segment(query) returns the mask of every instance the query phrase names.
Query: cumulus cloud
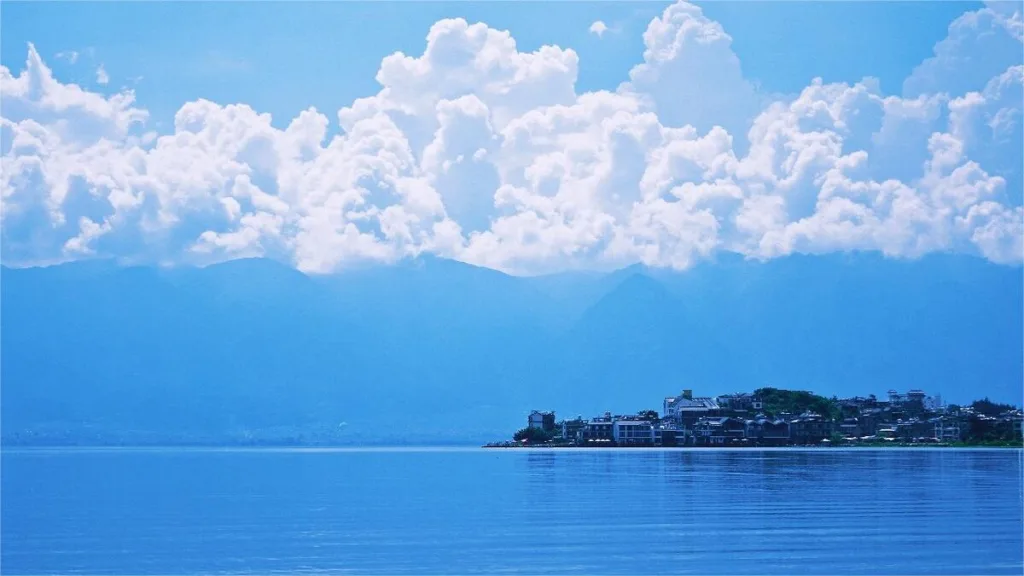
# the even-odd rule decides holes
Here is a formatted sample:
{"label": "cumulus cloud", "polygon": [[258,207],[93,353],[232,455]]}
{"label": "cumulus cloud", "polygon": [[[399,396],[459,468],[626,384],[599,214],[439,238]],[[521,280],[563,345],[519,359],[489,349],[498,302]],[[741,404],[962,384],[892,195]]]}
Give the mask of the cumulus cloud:
{"label": "cumulus cloud", "polygon": [[601,20],[597,20],[591,24],[589,28],[589,32],[598,36],[598,37],[602,37],[604,33],[609,30],[608,26]]}
{"label": "cumulus cloud", "polygon": [[389,262],[427,252],[520,274],[632,264],[685,268],[722,250],[758,258],[864,249],[909,259],[934,251],[968,252],[1008,265],[1024,259],[1020,181],[1022,105],[1021,16],[1019,6],[989,5],[959,17],[935,51],[906,81],[901,95],[884,94],[872,78],[853,83],[813,82],[793,97],[762,95],[744,75],[726,30],[694,6],[679,2],[651,21],[643,37],[645,49],[626,81],[614,91],[577,92],[578,55],[568,47],[546,46],[523,52],[509,33],[459,19],[440,20],[429,29],[422,54],[392,53],[379,65],[379,93],[354,101],[335,114],[342,133],[326,137],[333,118],[311,107],[283,127],[245,104],[223,104],[202,100],[182,104],[168,132],[148,131],[148,116],[128,90],[107,97],[58,80],[32,46],[23,71],[0,68],[2,236],[0,255],[6,264],[21,265],[110,255],[133,261],[201,263],[246,256],[268,256],[288,261],[306,272],[331,272],[361,261]]}
{"label": "cumulus cloud", "polygon": [[96,72],[96,82],[101,85],[105,85],[109,83],[110,79],[108,74],[102,64],[97,67]]}

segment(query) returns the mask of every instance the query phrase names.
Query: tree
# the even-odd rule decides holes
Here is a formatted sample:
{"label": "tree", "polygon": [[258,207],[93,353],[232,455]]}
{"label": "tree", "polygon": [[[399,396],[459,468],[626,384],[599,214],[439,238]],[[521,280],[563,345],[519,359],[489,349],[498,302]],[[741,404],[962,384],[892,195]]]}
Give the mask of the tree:
{"label": "tree", "polygon": [[988,416],[998,416],[1004,412],[1009,411],[1014,409],[1015,406],[993,402],[987,397],[981,400],[976,400],[970,405],[976,413]]}
{"label": "tree", "polygon": [[643,410],[637,413],[638,419],[653,422],[657,422],[660,418],[658,412],[654,410]]}
{"label": "tree", "polygon": [[517,442],[521,442],[525,440],[527,444],[540,444],[548,442],[554,437],[553,433],[546,432],[540,428],[528,427],[519,430],[514,434],[513,439]]}
{"label": "tree", "polygon": [[817,413],[826,418],[835,419],[842,418],[837,399],[833,400],[805,391],[795,391],[772,388],[762,388],[755,391],[754,395],[760,397],[763,403],[764,410],[767,414],[774,415],[784,412],[798,414],[808,411]]}

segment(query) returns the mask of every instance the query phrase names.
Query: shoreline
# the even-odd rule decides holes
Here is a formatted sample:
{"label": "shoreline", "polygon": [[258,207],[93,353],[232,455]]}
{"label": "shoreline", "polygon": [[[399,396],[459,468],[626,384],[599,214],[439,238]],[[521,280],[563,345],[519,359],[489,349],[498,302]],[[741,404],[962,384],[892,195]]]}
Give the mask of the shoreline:
{"label": "shoreline", "polygon": [[728,450],[732,451],[769,450],[775,451],[784,450],[795,450],[806,451],[810,450],[861,449],[1009,449],[1024,450],[1024,445],[998,444],[978,444],[908,443],[816,445],[753,446],[630,446],[615,446],[611,445],[593,446],[537,444],[498,444],[492,443],[481,446],[482,449],[511,449],[562,450],[570,449],[579,450],[690,450],[698,451],[705,450]]}
{"label": "shoreline", "polygon": [[0,452],[49,451],[105,451],[122,450],[141,451],[145,450],[232,451],[266,451],[283,450],[306,451],[331,450],[335,451],[451,450],[506,449],[563,450],[569,449],[576,450],[802,450],[911,448],[916,449],[1024,449],[1024,445],[1000,444],[939,444],[907,443],[823,445],[729,446],[722,445],[704,446],[624,446],[608,445],[596,446],[537,444],[507,444],[491,443],[482,445],[471,442],[464,443],[382,444],[275,444],[269,445],[221,444],[0,444]]}

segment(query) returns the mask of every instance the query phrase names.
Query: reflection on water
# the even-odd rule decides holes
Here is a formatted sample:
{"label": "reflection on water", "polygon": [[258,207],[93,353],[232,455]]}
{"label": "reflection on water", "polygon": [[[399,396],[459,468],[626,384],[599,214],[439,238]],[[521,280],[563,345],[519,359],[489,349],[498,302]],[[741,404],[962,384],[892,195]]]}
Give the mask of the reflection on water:
{"label": "reflection on water", "polygon": [[43,573],[144,574],[346,572],[400,574],[523,572],[527,573],[856,574],[1020,574],[1022,570],[1021,450],[818,450],[534,450],[330,451],[6,451],[2,457],[2,565],[5,574]]}

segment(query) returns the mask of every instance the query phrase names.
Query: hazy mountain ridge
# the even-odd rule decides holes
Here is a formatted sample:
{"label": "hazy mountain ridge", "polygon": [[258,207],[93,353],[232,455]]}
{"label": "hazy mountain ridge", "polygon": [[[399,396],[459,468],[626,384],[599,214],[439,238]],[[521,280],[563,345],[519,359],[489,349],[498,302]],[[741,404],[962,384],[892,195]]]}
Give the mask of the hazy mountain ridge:
{"label": "hazy mountain ridge", "polygon": [[661,397],[685,387],[713,394],[768,385],[811,389],[823,394],[883,393],[885,389],[919,387],[957,401],[983,395],[1020,404],[1024,288],[1020,269],[996,266],[975,258],[940,255],[907,263],[869,255],[796,256],[760,264],[729,257],[681,273],[635,267],[612,273],[523,278],[434,258],[313,278],[269,260],[241,260],[200,269],[123,268],[100,262],[70,264],[42,269],[3,269],[0,279],[0,338],[3,432],[6,437],[32,429],[96,429],[133,435],[232,438],[274,430],[326,430],[361,442],[384,437],[471,438],[509,431],[530,408],[552,408],[572,414],[657,408]]}

